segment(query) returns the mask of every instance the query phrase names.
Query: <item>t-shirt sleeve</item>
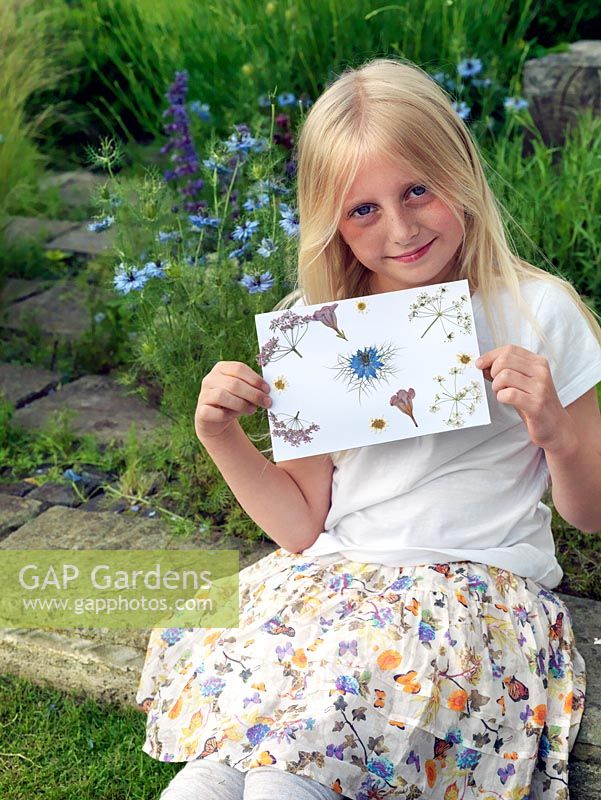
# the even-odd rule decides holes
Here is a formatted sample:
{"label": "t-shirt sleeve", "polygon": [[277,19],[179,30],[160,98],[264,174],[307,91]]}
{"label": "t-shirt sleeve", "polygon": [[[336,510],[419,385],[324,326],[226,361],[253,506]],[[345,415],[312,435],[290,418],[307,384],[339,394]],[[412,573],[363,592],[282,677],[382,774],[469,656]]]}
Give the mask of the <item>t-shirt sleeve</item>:
{"label": "t-shirt sleeve", "polygon": [[549,284],[544,288],[538,308],[534,307],[535,317],[548,339],[548,343],[544,342],[536,330],[532,328],[529,349],[533,352],[544,356],[548,359],[553,379],[560,401],[564,407],[573,402],[601,381],[601,344],[592,331],[586,319],[576,304],[567,292],[559,286]]}

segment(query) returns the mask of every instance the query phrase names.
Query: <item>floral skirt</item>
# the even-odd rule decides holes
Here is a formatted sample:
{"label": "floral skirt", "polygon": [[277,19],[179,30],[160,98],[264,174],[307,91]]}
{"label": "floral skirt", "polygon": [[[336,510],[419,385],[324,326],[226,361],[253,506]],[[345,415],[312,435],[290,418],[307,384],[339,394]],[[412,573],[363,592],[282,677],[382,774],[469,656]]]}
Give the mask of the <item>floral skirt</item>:
{"label": "floral skirt", "polygon": [[489,800],[568,800],[568,755],[576,738],[584,708],[586,681],[584,660],[576,648],[569,610],[551,590],[506,570],[468,561],[404,567],[353,562],[338,554],[310,558],[280,548],[240,572],[240,626],[236,628],[156,628],[151,634],[136,700],[148,716],[144,752],[163,762],[210,758],[244,771],[265,764],[306,776],[353,800],[421,797]]}

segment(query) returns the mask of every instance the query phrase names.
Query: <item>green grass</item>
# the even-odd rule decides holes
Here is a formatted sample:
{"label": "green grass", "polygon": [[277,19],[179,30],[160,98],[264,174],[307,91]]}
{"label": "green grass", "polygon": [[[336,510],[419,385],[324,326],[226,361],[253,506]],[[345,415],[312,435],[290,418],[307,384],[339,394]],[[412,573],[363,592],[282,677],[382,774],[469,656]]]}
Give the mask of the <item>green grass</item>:
{"label": "green grass", "polygon": [[4,800],[135,800],[155,800],[182,765],[157,762],[141,750],[145,733],[145,715],[133,708],[122,708],[96,702],[73,693],[64,693],[54,689],[38,687],[21,678],[4,675],[0,677],[0,797]]}

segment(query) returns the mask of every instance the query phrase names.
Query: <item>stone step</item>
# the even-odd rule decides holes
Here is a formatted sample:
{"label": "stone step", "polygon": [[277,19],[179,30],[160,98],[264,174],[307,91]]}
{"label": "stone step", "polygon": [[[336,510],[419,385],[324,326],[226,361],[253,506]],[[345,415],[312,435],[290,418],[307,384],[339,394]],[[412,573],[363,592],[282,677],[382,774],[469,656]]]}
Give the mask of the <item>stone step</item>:
{"label": "stone step", "polygon": [[24,298],[10,304],[0,311],[0,327],[21,331],[27,331],[35,324],[47,335],[72,340],[76,340],[82,337],[90,327],[90,312],[87,305],[88,292],[78,283],[66,279],[56,281],[44,291],[32,293]]}
{"label": "stone step", "polygon": [[78,169],[71,171],[47,173],[40,182],[40,189],[56,188],[64,205],[73,208],[88,207],[92,193],[106,182],[106,176],[93,173],[87,170]]}
{"label": "stone step", "polygon": [[23,300],[34,295],[40,294],[51,287],[55,281],[48,279],[34,279],[8,278],[0,291],[0,304],[5,305]]}
{"label": "stone step", "polygon": [[46,243],[44,247],[49,250],[60,250],[77,253],[86,256],[93,256],[98,255],[113,246],[115,241],[115,228],[109,228],[100,232],[92,232],[88,230],[87,223],[59,235]]}
{"label": "stone step", "polygon": [[39,217],[15,216],[9,216],[2,232],[2,237],[10,243],[15,243],[21,240],[32,240],[46,242],[81,226],[81,222],[69,220],[58,220]]}
{"label": "stone step", "polygon": [[53,371],[26,365],[7,363],[0,363],[0,392],[15,408],[19,408],[45,395],[51,390],[57,388],[61,378],[60,374]]}
{"label": "stone step", "polygon": [[28,429],[38,429],[46,425],[51,414],[66,409],[76,412],[71,421],[72,429],[78,434],[91,434],[101,443],[107,444],[111,443],[120,444],[126,440],[129,427],[134,424],[140,436],[146,436],[160,428],[167,428],[170,424],[168,418],[156,409],[150,407],[137,395],[128,393],[111,375],[87,375],[69,383],[60,385],[45,396],[17,409],[13,417],[13,424]]}

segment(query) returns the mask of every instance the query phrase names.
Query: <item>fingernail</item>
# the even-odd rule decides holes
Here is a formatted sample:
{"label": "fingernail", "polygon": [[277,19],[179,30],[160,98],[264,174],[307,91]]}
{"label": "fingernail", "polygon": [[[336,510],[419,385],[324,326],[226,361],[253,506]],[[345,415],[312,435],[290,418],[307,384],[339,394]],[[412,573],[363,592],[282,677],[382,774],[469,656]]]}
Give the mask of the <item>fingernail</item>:
{"label": "fingernail", "polygon": [[475,365],[476,367],[480,367],[481,366],[483,362],[481,357],[478,357],[475,361]]}

